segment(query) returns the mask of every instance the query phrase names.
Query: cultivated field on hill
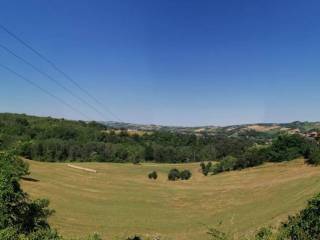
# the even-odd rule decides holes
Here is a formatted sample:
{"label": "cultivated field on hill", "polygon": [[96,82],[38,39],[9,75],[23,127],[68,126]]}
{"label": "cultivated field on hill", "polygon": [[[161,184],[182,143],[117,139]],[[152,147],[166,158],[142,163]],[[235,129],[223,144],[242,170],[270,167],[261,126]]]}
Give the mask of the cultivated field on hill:
{"label": "cultivated field on hill", "polygon": [[[76,163],[77,166],[98,170],[94,173],[68,167],[66,163],[46,163],[29,161],[31,173],[30,177],[39,181],[23,181],[23,187],[33,198],[40,197],[50,198],[51,206],[57,211],[50,221],[63,235],[75,237],[94,232],[100,232],[105,239],[123,238],[133,234],[150,235],[160,235],[168,239],[190,240],[207,239],[206,232],[206,226],[220,228],[236,237],[253,234],[255,230],[261,226],[274,225],[304,206],[307,200],[316,193],[320,191],[320,168],[305,165],[302,160],[276,164],[266,164],[259,167],[204,177],[199,171],[199,164],[143,164],[139,165],[127,164],[99,163]],[[189,169],[193,172],[192,180],[172,182],[167,180],[167,172],[174,167],[181,169]],[[147,179],[147,174],[153,170],[157,170],[159,178],[155,181]]]}

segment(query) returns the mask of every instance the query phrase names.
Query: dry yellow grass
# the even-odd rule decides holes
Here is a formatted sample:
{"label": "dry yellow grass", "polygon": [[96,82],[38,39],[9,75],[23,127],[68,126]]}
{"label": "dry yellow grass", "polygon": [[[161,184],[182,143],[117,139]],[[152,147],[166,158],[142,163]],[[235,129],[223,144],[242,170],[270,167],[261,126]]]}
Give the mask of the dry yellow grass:
{"label": "dry yellow grass", "polygon": [[[320,190],[320,168],[305,165],[301,159],[290,163],[268,164],[259,167],[212,176],[205,177],[200,173],[198,164],[145,164],[139,165],[103,163],[83,163],[75,165],[95,169],[98,173],[92,173],[70,168],[65,163],[43,163],[30,161],[31,177],[40,181],[36,182],[24,181],[22,186],[33,198],[40,197],[50,198],[52,207],[57,211],[50,221],[65,236],[80,236],[94,232],[100,232],[106,240],[135,234],[162,235],[169,239],[190,240],[207,239],[205,226],[216,226],[221,222],[221,229],[228,232],[236,237],[251,234],[260,226],[278,223],[286,218],[288,214],[294,213],[305,205],[307,199]],[[192,170],[193,176],[190,181],[168,182],[166,173],[173,167]],[[147,174],[155,169],[160,177],[155,181],[147,179]]]}
{"label": "dry yellow grass", "polygon": [[247,128],[247,129],[252,130],[254,130],[258,132],[265,132],[270,131],[275,129],[279,129],[281,127],[277,125],[268,126],[264,125],[249,125]]}

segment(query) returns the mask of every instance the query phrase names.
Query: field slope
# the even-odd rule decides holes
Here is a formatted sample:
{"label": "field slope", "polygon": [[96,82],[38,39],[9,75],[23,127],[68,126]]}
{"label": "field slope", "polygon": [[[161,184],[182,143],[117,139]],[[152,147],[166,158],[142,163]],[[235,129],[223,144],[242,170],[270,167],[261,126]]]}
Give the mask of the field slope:
{"label": "field slope", "polygon": [[[287,163],[267,164],[259,167],[212,176],[205,177],[200,173],[198,164],[183,164],[179,165],[161,164],[145,164],[139,165],[103,163],[82,163],[74,165],[97,170],[97,174],[68,167],[66,163],[45,163],[29,161],[32,178],[39,181],[23,181],[23,187],[33,198],[44,197],[51,199],[51,207],[55,209],[56,213],[51,219],[52,225],[67,236],[78,236],[94,232],[98,232],[108,239],[136,234],[162,235],[169,239],[194,240],[205,239],[206,226],[216,226],[220,224],[221,229],[228,232],[236,237],[252,234],[257,227],[277,223],[304,206],[307,200],[316,193],[320,191],[320,168],[305,165],[301,159]],[[180,182],[167,182],[166,173],[173,167],[192,170],[193,176],[190,181]],[[160,177],[155,181],[150,180],[145,176],[152,170],[158,171]]]}

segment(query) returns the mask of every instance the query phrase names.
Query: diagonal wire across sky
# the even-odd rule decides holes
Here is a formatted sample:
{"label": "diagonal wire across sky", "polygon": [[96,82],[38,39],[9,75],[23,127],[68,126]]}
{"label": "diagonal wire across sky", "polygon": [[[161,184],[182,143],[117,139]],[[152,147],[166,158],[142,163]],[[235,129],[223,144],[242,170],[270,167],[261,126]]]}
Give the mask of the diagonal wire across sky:
{"label": "diagonal wire across sky", "polygon": [[[98,105],[109,115],[117,121],[124,122],[104,104],[92,94],[84,88],[75,80],[69,75],[59,67],[51,60],[28,43],[16,34],[11,31],[6,27],[0,23],[0,28],[16,40],[35,54],[45,62],[51,66],[55,71],[62,75],[65,79],[69,81],[89,98]],[[15,52],[4,45],[0,43],[0,48],[1,48],[33,69],[63,89],[70,94],[70,95],[89,107],[105,119],[108,119],[105,114],[92,104],[85,99],[81,97],[74,93],[72,89],[66,87],[59,81],[24,58],[20,56]],[[54,95],[48,90],[40,86],[33,81],[24,77],[24,76],[10,68],[0,63],[0,66],[15,75],[49,95],[57,100],[61,103],[70,107],[75,111],[88,118],[88,116],[80,111],[76,108],[62,99]]]}

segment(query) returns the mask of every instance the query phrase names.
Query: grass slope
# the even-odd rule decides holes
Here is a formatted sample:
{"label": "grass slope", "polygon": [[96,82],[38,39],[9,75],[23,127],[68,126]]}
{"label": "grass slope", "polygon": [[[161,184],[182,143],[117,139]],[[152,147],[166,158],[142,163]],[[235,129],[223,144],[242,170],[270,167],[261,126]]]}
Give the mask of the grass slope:
{"label": "grass slope", "polygon": [[[51,201],[51,207],[56,210],[55,216],[51,218],[51,223],[66,236],[78,236],[94,232],[100,232],[105,238],[122,237],[140,233],[154,235],[160,234],[170,239],[193,240],[206,239],[206,226],[217,226],[221,222],[221,229],[228,232],[236,237],[252,234],[260,226],[277,223],[304,206],[306,202],[311,196],[320,191],[320,169],[303,164],[302,159],[288,163],[268,164],[255,168],[205,177],[199,172],[199,164],[173,165],[181,169],[190,169],[194,175],[190,181],[168,182],[166,173],[174,166],[169,164],[145,164],[139,165],[103,163],[79,163],[78,166],[96,169],[99,173],[92,173],[68,167],[66,163],[45,163],[29,161],[31,173],[31,177],[40,181],[23,181],[23,188],[33,197],[48,197]],[[149,180],[146,175],[152,170],[158,171],[159,177],[156,181]]]}

